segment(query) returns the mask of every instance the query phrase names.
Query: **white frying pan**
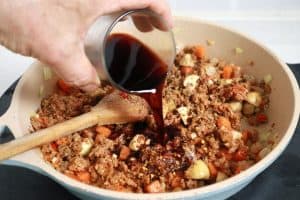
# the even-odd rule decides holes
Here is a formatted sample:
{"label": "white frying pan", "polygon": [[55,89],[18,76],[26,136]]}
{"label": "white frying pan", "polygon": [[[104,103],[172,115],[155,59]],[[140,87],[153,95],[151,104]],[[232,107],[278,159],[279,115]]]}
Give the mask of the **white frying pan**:
{"label": "white frying pan", "polygon": [[[245,71],[260,78],[267,74],[271,74],[273,78],[272,85],[271,104],[269,109],[270,123],[275,123],[275,131],[279,136],[278,144],[269,154],[255,165],[235,176],[224,181],[200,188],[191,190],[176,192],[157,194],[138,194],[118,192],[102,189],[81,183],[66,176],[56,171],[42,159],[42,155],[38,148],[29,151],[14,157],[4,162],[5,164],[22,166],[46,175],[53,179],[82,199],[176,199],[223,199],[228,197],[239,191],[249,183],[278,157],[287,146],[294,132],[299,117],[300,107],[300,101],[299,88],[295,78],[289,68],[272,53],[261,45],[251,39],[233,31],[216,25],[197,20],[185,18],[176,18],[174,33],[178,48],[188,45],[199,44],[206,45],[206,40],[215,40],[215,45],[206,48],[208,57],[222,58],[242,66]],[[39,62],[36,62],[24,73],[16,88],[11,105],[7,112],[0,119],[0,123],[8,126],[11,130],[16,138],[28,133],[30,125],[29,119],[39,106],[42,97],[39,96],[39,91],[44,89],[44,95],[50,94],[55,83],[55,78],[47,81],[44,80],[42,66]],[[235,54],[233,49],[237,47],[243,49],[243,54]],[[250,60],[254,61],[254,67],[248,64]]]}

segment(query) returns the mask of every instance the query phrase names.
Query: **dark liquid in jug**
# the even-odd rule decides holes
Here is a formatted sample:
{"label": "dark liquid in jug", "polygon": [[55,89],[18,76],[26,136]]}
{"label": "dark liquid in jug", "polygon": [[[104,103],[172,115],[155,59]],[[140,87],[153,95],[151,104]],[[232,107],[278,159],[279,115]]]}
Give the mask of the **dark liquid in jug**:
{"label": "dark liquid in jug", "polygon": [[146,100],[152,109],[159,132],[163,133],[164,129],[164,125],[162,113],[162,92],[168,69],[168,67],[152,50],[135,38],[127,34],[111,34],[108,38],[105,48],[105,58],[108,71],[113,81],[125,89],[131,92],[136,93]]}

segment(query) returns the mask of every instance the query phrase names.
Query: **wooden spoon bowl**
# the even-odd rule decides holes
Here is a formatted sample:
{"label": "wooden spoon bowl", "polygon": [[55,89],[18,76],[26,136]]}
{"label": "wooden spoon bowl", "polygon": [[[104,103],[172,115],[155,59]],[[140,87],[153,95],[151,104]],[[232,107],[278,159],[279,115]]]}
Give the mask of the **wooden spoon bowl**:
{"label": "wooden spoon bowl", "polygon": [[50,127],[37,131],[33,133],[16,139],[0,146],[0,160],[6,159],[10,157],[28,150],[41,145],[48,143],[55,140],[59,138],[98,124],[98,125],[119,124],[131,122],[140,121],[144,119],[148,115],[149,111],[149,107],[145,100],[138,96],[132,95],[128,95],[124,96],[123,92],[115,91],[110,94],[106,96],[95,106],[88,112],[61,123],[56,124]]}

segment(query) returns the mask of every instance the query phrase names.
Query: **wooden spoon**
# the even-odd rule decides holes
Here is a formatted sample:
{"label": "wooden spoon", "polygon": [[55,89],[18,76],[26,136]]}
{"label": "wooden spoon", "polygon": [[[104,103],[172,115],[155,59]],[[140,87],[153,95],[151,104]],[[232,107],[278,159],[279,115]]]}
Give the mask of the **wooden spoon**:
{"label": "wooden spoon", "polygon": [[95,125],[120,124],[129,122],[140,121],[144,119],[148,115],[149,111],[149,107],[145,100],[140,97],[133,95],[128,95],[124,96],[121,92],[115,91],[110,94],[104,97],[96,106],[92,108],[90,112],[78,116],[66,121],[41,130],[35,132],[16,139],[7,143],[0,145],[0,160],[3,160],[33,148],[50,142],[55,140],[59,138]]}

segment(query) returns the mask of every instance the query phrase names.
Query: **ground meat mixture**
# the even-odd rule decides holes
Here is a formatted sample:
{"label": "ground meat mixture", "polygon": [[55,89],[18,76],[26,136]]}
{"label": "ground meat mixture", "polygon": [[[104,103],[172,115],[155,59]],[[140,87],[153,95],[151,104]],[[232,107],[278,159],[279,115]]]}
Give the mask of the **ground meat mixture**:
{"label": "ground meat mixture", "polygon": [[[271,149],[269,137],[272,133],[261,133],[256,130],[256,126],[269,122],[265,112],[268,108],[271,89],[269,83],[271,78],[260,81],[249,75],[243,73],[241,67],[218,59],[205,57],[203,47],[193,46],[184,49],[178,53],[173,67],[167,77],[163,94],[163,112],[166,131],[169,135],[168,141],[164,145],[156,141],[158,132],[152,115],[150,114],[145,121],[141,122],[119,125],[95,126],[62,138],[41,147],[44,158],[57,170],[66,175],[79,181],[99,187],[113,190],[131,192],[146,193],[177,191],[195,188],[221,181],[246,169],[266,155]],[[88,111],[94,105],[113,89],[110,85],[104,83],[98,95],[92,97],[75,88],[65,85],[62,81],[58,81],[58,88],[57,92],[43,99],[36,115],[30,119],[34,130],[41,129],[63,121]],[[243,128],[241,121],[248,121],[252,128]]]}

